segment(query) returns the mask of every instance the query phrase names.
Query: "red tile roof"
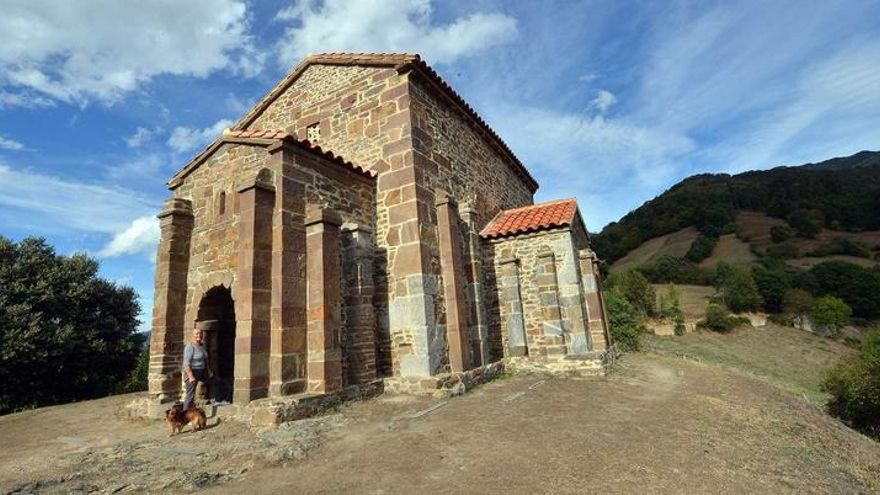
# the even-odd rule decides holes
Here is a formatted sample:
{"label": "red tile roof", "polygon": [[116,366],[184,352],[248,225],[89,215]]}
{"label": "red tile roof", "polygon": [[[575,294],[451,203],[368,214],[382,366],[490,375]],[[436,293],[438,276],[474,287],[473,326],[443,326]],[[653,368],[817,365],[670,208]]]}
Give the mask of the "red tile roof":
{"label": "red tile roof", "polygon": [[480,233],[483,238],[495,238],[571,225],[574,221],[577,211],[577,199],[571,198],[534,205],[512,209],[502,211],[494,217]]}
{"label": "red tile roof", "polygon": [[418,54],[368,53],[326,53],[308,56],[294,68],[292,72],[275,86],[263,99],[234,125],[234,129],[242,129],[252,124],[285,90],[291,86],[308,67],[315,64],[393,67],[400,73],[411,71],[422,75],[457,106],[461,109],[466,116],[475,123],[477,128],[483,131],[494,144],[511,160],[512,168],[528,185],[533,193],[538,189],[538,183],[505,142],[449,84],[444,81],[436,71],[424,62]]}
{"label": "red tile roof", "polygon": [[271,130],[226,130],[223,134],[198,155],[194,158],[171,179],[168,184],[170,188],[174,189],[182,183],[183,179],[216,152],[225,143],[246,144],[261,146],[268,146],[281,141],[322,157],[352,171],[364,176],[372,178],[375,174],[354,164],[335,154],[330,151],[326,151],[306,140],[300,140],[285,131]]}

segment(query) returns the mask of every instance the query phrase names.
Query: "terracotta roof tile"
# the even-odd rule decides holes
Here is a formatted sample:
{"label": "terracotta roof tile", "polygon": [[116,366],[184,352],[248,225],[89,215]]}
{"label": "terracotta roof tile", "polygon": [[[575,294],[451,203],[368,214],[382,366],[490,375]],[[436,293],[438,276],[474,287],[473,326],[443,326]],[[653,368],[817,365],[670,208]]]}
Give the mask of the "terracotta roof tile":
{"label": "terracotta roof tile", "polygon": [[574,221],[577,211],[577,203],[575,198],[567,199],[512,209],[502,211],[492,219],[480,233],[483,238],[495,238],[537,231],[570,225]]}

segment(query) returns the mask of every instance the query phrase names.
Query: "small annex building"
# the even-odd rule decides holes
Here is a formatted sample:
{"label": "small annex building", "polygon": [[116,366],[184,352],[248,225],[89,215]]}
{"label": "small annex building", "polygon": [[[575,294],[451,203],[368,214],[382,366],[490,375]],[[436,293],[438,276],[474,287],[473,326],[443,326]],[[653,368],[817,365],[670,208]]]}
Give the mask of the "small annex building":
{"label": "small annex building", "polygon": [[250,111],[187,164],[168,183],[172,194],[160,214],[161,238],[157,256],[149,379],[150,415],[180,398],[183,349],[192,327],[203,327],[217,379],[207,392],[208,398],[242,404],[261,398],[337,393],[346,387],[391,377],[415,379],[471,370],[511,356],[546,362],[603,350],[610,346],[596,259],[589,247],[589,236],[574,199],[532,204],[538,184],[506,144],[442,78],[415,54],[326,54],[307,57]]}

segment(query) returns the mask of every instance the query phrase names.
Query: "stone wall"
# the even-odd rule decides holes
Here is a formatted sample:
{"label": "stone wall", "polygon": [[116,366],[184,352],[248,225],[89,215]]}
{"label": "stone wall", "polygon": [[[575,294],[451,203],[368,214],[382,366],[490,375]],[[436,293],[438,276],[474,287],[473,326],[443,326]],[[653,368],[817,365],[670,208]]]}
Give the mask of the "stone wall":
{"label": "stone wall", "polygon": [[[166,298],[166,286],[186,285],[185,303],[169,312],[167,303],[162,303],[155,314],[173,315],[180,320],[173,330],[154,337],[154,344],[159,350],[151,367],[151,394],[160,402],[174,397],[174,386],[180,387],[180,354],[194,322],[199,318],[199,306],[207,291],[220,285],[232,291],[236,323],[235,364],[235,401],[246,401],[272,394],[277,396],[300,392],[306,388],[306,271],[305,216],[308,208],[331,212],[350,228],[371,232],[375,223],[375,181],[328,159],[291,145],[274,146],[226,143],[174,188],[174,201],[186,203],[192,212],[187,238],[188,251],[172,255],[186,260],[186,268],[175,270],[162,281],[157,275],[157,297]],[[343,270],[356,268],[356,262],[344,259],[342,241],[337,235],[335,253],[339,253],[332,263]],[[373,238],[361,236],[360,245],[372,252]],[[160,260],[171,247],[162,242],[159,251]],[[363,322],[353,320],[362,332]],[[343,312],[344,308],[336,307],[332,311]]]}
{"label": "stone wall", "polygon": [[521,356],[527,353],[530,358],[542,360],[559,358],[571,354],[583,354],[593,348],[587,328],[586,307],[582,290],[579,260],[571,229],[563,228],[487,241],[484,246],[485,259],[493,268],[486,278],[486,284],[491,290],[489,318],[496,352],[510,357]]}

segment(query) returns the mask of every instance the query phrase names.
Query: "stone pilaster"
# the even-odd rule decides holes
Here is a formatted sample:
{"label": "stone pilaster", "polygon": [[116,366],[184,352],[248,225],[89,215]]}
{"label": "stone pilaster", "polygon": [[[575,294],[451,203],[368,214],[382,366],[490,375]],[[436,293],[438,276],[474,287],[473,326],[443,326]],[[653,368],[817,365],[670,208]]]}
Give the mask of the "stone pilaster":
{"label": "stone pilaster", "polygon": [[588,331],[588,324],[578,256],[570,242],[565,242],[565,249],[560,252],[556,260],[556,273],[558,289],[558,299],[565,327],[565,343],[569,354],[585,354],[592,348]]}
{"label": "stone pilaster", "polygon": [[435,203],[439,236],[438,240],[439,246],[446,314],[446,332],[448,347],[448,355],[451,371],[456,372],[464,371],[470,367],[466,304],[464,296],[465,281],[461,266],[462,260],[458,228],[459,219],[455,202],[444,191],[437,191]]}
{"label": "stone pilaster", "polygon": [[275,192],[270,179],[263,172],[255,180],[239,188],[237,192],[240,206],[239,236],[240,248],[235,292],[237,304],[233,400],[237,403],[244,403],[267,396],[269,384],[269,367],[271,304],[272,233],[273,213],[275,201]]}
{"label": "stone pilaster", "polygon": [[307,281],[308,388],[309,392],[326,393],[342,390],[342,356],[339,344],[340,316],[342,300],[341,290],[340,243],[340,218],[336,214],[326,210],[317,210],[308,212],[306,220]]}
{"label": "stone pilaster", "polygon": [[377,377],[376,364],[376,316],[373,301],[375,290],[373,278],[374,268],[373,264],[374,248],[371,230],[365,226],[354,224],[347,224],[342,226],[344,301],[344,314],[346,335],[343,341],[346,369],[346,383],[355,384],[373,380]]}
{"label": "stone pilaster", "polygon": [[483,292],[483,257],[475,211],[469,203],[461,207],[460,214],[465,226],[466,257],[468,261],[466,276],[467,285],[466,292],[469,301],[469,332],[471,343],[471,355],[474,361],[474,365],[486,365],[490,360],[489,328],[486,304]]}
{"label": "stone pilaster", "polygon": [[507,357],[516,357],[528,355],[528,349],[524,319],[519,270],[519,260],[515,258],[506,258],[499,260],[500,273],[499,288],[499,310],[501,317],[502,340],[506,340],[505,352]]}
{"label": "stone pilaster", "polygon": [[587,308],[589,332],[592,339],[593,350],[606,350],[611,343],[601,286],[600,273],[596,256],[590,249],[581,249],[579,253],[579,258],[584,296]]}
{"label": "stone pilaster", "polygon": [[306,282],[305,275],[306,257],[305,234],[305,185],[296,180],[297,174],[294,163],[295,159],[293,150],[282,143],[268,148],[270,166],[275,174],[275,204],[272,229],[271,329],[269,368],[270,380],[269,393],[272,397],[298,393],[306,390],[307,343],[306,314]]}
{"label": "stone pilaster", "polygon": [[178,401],[181,384],[181,371],[183,350],[187,286],[187,273],[189,265],[190,243],[193,226],[193,213],[190,201],[177,198],[167,200],[159,216],[161,236],[157,254],[148,382],[150,405],[149,416],[162,417],[166,404]]}
{"label": "stone pilaster", "polygon": [[555,254],[549,250],[537,254],[537,265],[535,269],[535,283],[538,289],[542,320],[542,330],[540,354],[547,357],[560,357],[566,353],[564,334],[566,330],[559,302]]}

